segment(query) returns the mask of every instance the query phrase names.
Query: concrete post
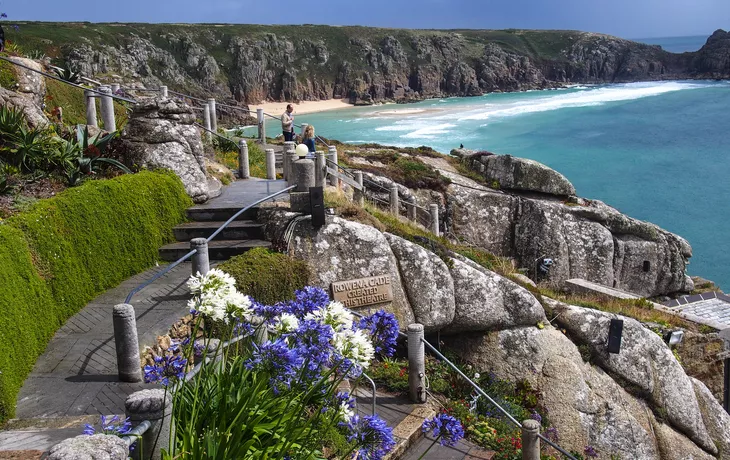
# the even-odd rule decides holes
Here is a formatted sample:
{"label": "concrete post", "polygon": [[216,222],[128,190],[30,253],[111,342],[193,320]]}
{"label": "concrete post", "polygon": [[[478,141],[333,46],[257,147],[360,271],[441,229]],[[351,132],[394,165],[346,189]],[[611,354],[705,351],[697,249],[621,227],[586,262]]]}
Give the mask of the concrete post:
{"label": "concrete post", "polygon": [[96,434],[94,435],[82,435],[67,439],[53,446],[50,450],[47,460],[55,460],[103,458],[109,460],[127,460],[129,456],[129,449],[125,440],[115,435]]}
{"label": "concrete post", "polygon": [[425,380],[425,350],[423,342],[424,334],[424,328],[422,324],[409,324],[407,328],[408,359],[409,381],[409,395],[412,402],[419,403],[426,403]]}
{"label": "concrete post", "polygon": [[437,204],[431,204],[430,207],[431,221],[430,230],[434,235],[438,236],[440,235],[439,218],[439,208]]}
{"label": "concrete post", "polygon": [[315,156],[315,187],[325,187],[326,168],[326,164],[325,153],[322,151],[316,151]]}
{"label": "concrete post", "polygon": [[164,85],[159,86],[160,96],[164,98],[168,98],[168,87]]}
{"label": "concrete post", "polygon": [[134,307],[128,304],[118,304],[113,307],[113,324],[114,336],[117,359],[118,375],[121,382],[143,382],[140,361],[139,345]]}
{"label": "concrete post", "polygon": [[529,419],[522,422],[522,460],[540,460],[540,442],[538,436],[540,425],[541,424],[535,420]]}
{"label": "concrete post", "polygon": [[217,121],[216,100],[213,98],[209,98],[208,101],[208,105],[210,113],[211,122],[212,130],[217,133]]}
{"label": "concrete post", "polygon": [[86,105],[86,124],[91,126],[98,127],[97,117],[96,104],[95,98],[97,94],[94,92],[88,90],[84,90],[84,93]]}
{"label": "concrete post", "polygon": [[255,343],[260,344],[265,343],[268,339],[268,331],[266,323],[264,322],[264,318],[258,316],[254,316],[251,322],[255,329],[254,335],[254,339]]}
{"label": "concrete post", "polygon": [[[333,163],[328,166],[337,171],[338,158],[338,154],[335,146],[328,146],[328,154],[329,160]],[[335,176],[330,176],[330,185],[334,186],[339,187],[339,179]]]}
{"label": "concrete post", "polygon": [[390,189],[390,211],[397,216],[399,215],[399,198],[398,189],[397,185],[393,184]]}
{"label": "concrete post", "polygon": [[117,83],[114,83],[110,85],[112,92],[112,94],[115,94],[120,90],[121,86],[121,85]]}
{"label": "concrete post", "polygon": [[210,269],[209,256],[208,243],[205,238],[193,238],[190,242],[190,250],[196,250],[191,259],[192,265],[192,275],[200,274],[203,275],[207,274]]}
{"label": "concrete post", "polygon": [[355,174],[355,181],[362,187],[361,191],[355,188],[353,191],[353,200],[358,206],[363,207],[365,202],[364,199],[364,188],[363,175],[362,171],[355,171],[354,176]]}
{"label": "concrete post", "polygon": [[248,145],[246,139],[239,139],[239,166],[238,170],[240,179],[247,179],[250,177],[249,158]]}
{"label": "concrete post", "polygon": [[411,197],[411,199],[410,200],[406,202],[407,212],[407,216],[409,220],[415,222],[417,219],[417,214],[416,201],[415,197]]}
{"label": "concrete post", "polygon": [[266,134],[265,125],[265,121],[264,112],[262,108],[257,108],[258,131],[258,137],[261,143],[265,143]]}
{"label": "concrete post", "polygon": [[296,182],[296,177],[293,171],[293,163],[297,161],[298,157],[295,149],[291,149],[284,152],[284,160],[286,164],[287,172],[288,176],[287,180],[289,185],[294,185]]}
{"label": "concrete post", "polygon": [[315,187],[315,166],[313,161],[309,159],[301,159],[293,162],[292,165],[292,175],[294,178],[296,186],[295,192],[309,192],[310,187]]}
{"label": "concrete post", "polygon": [[111,132],[116,131],[116,127],[113,98],[111,96],[112,92],[111,87],[105,85],[99,87],[98,90],[102,93],[100,106],[101,108],[101,117],[104,124],[104,130]]}
{"label": "concrete post", "polygon": [[133,454],[135,460],[161,460],[161,448],[170,451],[171,440],[175,438],[174,425],[171,426],[172,410],[172,401],[170,393],[162,389],[146,389],[130,394],[125,401],[125,415],[130,418],[133,428],[145,420],[149,421],[151,425],[141,437],[141,450],[139,443]]}
{"label": "concrete post", "polygon": [[289,180],[290,172],[289,151],[295,151],[296,147],[295,142],[291,141],[287,141],[283,143],[284,147],[282,153],[282,175],[285,180]]}
{"label": "concrete post", "polygon": [[212,135],[210,131],[212,130],[210,113],[208,104],[203,109],[204,121],[204,125],[207,131],[205,133],[206,138],[208,142],[212,142]]}
{"label": "concrete post", "polygon": [[302,123],[301,128],[301,135],[303,139],[304,135],[306,128],[310,125],[306,123]]}
{"label": "concrete post", "polygon": [[265,149],[266,157],[266,163],[267,179],[272,180],[276,180],[275,158],[275,154],[274,149]]}

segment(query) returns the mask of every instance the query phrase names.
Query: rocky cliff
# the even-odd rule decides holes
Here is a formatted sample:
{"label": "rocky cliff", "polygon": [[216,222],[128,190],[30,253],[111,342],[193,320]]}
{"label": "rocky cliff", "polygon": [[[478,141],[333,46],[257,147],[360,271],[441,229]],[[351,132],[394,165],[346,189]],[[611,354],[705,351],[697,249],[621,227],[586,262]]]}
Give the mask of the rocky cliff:
{"label": "rocky cliff", "polygon": [[208,95],[245,104],[265,100],[314,100],[332,98],[348,98],[355,103],[365,104],[386,100],[406,101],[432,97],[478,95],[487,92],[550,88],[570,83],[596,83],[688,78],[730,78],[730,40],[726,31],[718,30],[697,53],[671,54],[657,47],[605,35],[573,31],[477,30],[425,31],[355,27],[297,26],[43,23],[22,23],[20,32],[10,32],[10,38],[27,51],[40,51],[82,70],[84,74],[100,79],[142,83],[152,87],[162,84],[200,96]]}

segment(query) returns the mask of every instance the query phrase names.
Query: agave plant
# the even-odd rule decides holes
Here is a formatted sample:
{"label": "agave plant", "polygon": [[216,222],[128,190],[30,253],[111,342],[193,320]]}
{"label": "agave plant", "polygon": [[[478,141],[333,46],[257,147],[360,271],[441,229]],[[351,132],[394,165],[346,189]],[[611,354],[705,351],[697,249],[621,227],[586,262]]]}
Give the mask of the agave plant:
{"label": "agave plant", "polygon": [[78,84],[80,80],[80,72],[72,70],[70,67],[66,66],[63,68],[54,68],[54,71],[58,77],[64,81],[71,83],[75,83]]}
{"label": "agave plant", "polygon": [[70,186],[77,185],[83,176],[97,173],[101,165],[111,165],[126,173],[132,174],[131,170],[117,160],[110,158],[106,158],[102,156],[111,140],[117,136],[117,132],[109,133],[103,136],[100,132],[96,137],[90,137],[87,126],[78,125],[76,131],[76,138],[72,140],[63,139],[56,153],[55,159],[63,168]]}

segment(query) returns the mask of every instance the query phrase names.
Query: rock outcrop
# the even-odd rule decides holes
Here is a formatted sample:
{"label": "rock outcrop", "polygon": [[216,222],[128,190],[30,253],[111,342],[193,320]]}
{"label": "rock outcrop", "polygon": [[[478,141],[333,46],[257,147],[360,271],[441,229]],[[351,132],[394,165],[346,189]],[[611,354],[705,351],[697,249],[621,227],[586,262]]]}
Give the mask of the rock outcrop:
{"label": "rock outcrop", "polygon": [[453,149],[451,154],[460,157],[469,164],[471,168],[482,174],[487,182],[493,184],[495,188],[527,192],[533,192],[559,196],[572,196],[576,194],[574,186],[560,173],[536,161],[507,155],[498,155],[476,152],[472,153],[463,149]]}
{"label": "rock outcrop", "polygon": [[638,321],[628,318],[621,318],[624,323],[620,354],[609,354],[607,348],[610,320],[619,316],[603,312],[552,302],[551,306],[557,315],[557,321],[577,343],[590,347],[593,356],[604,369],[631,385],[657,408],[661,408],[667,420],[705,450],[713,454],[717,454],[717,449],[705,426],[693,384],[661,337],[641,325]]}
{"label": "rock outcrop", "polygon": [[626,459],[693,458],[730,460],[730,418],[702,383],[688,377],[668,347],[657,334],[633,320],[625,318],[621,354],[609,355],[605,350],[610,320],[614,315],[543,299],[564,332],[554,328],[547,320],[543,305],[526,289],[462,256],[420,245],[361,223],[330,217],[320,229],[313,228],[308,217],[300,218],[285,209],[269,207],[261,210],[258,218],[266,223],[266,233],[279,244],[288,246],[290,254],[308,262],[312,268],[312,283],[329,290],[332,282],[388,274],[392,281],[393,303],[374,306],[395,312],[402,326],[415,321],[424,324],[431,333],[440,332],[441,340],[480,372],[493,372],[497,377],[515,382],[526,381],[539,392],[541,404],[548,410],[551,425],[558,429],[561,446],[578,451],[592,445],[606,460],[616,455]]}
{"label": "rock outcrop", "polygon": [[133,108],[130,118],[122,134],[122,140],[125,146],[125,163],[150,168],[167,168],[176,173],[181,179],[189,196],[198,204],[211,198],[206,173],[203,147],[199,129],[194,125],[195,117],[192,108],[169,99],[155,99],[149,98],[140,100]]}
{"label": "rock outcrop", "polygon": [[535,161],[462,149],[451,152],[498,190],[489,188],[457,178],[453,172],[441,170],[452,181],[443,197],[444,207],[448,212],[445,221],[447,231],[459,239],[501,256],[514,258],[533,279],[537,279],[536,260],[543,257],[550,257],[555,262],[544,279],[557,284],[571,278],[580,278],[647,297],[682,291],[690,291],[694,285],[685,270],[692,251],[686,240],[653,224],[634,219],[597,200],[590,201],[575,197],[575,189],[561,174]]}
{"label": "rock outcrop", "polygon": [[[0,104],[4,106],[14,107],[21,110],[25,113],[28,124],[31,128],[46,126],[49,122],[42,109],[46,92],[45,80],[39,74],[14,65],[12,68],[17,82],[13,88],[0,88]],[[9,57],[12,61],[34,69],[38,71],[43,71],[42,66],[38,62],[28,59],[17,57]]]}

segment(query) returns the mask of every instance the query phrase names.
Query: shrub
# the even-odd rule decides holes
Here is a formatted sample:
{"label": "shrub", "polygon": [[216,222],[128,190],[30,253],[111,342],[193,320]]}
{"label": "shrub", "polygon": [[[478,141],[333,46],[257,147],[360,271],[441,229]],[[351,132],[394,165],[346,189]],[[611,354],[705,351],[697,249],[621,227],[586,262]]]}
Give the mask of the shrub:
{"label": "shrub", "polygon": [[284,254],[278,253],[262,248],[256,248],[241,255],[234,257],[222,264],[219,268],[234,277],[236,281],[236,286],[239,291],[256,299],[262,303],[271,304],[292,299],[295,291],[306,286],[309,276],[309,271],[307,263]]}
{"label": "shrub", "polygon": [[172,227],[184,220],[184,210],[192,204],[178,178],[171,173],[144,172],[134,175],[126,175],[112,180],[90,181],[80,187],[66,190],[55,197],[37,202],[28,211],[9,218],[0,227],[0,343],[14,345],[4,348],[0,358],[0,420],[13,416],[16,396],[27,374],[57,328],[98,294],[155,263],[159,247],[172,239]]}

